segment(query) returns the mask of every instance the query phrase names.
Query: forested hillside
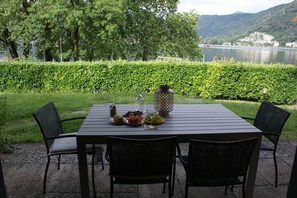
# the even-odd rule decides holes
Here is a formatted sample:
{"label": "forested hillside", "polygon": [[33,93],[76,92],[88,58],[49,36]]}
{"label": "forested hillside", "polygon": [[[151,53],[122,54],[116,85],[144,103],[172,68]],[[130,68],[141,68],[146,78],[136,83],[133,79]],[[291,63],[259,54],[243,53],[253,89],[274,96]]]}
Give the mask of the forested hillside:
{"label": "forested hillside", "polygon": [[264,11],[253,14],[247,13],[236,13],[228,15],[204,15],[200,16],[198,24],[198,30],[199,35],[205,40],[212,41],[218,40],[222,42],[228,41],[233,42],[240,38],[248,35],[253,32],[261,32],[269,34],[274,36],[276,40],[280,42],[282,46],[287,42],[292,42],[297,40],[297,24],[291,20],[297,15],[297,0],[296,1],[287,4],[283,4],[269,9]]}

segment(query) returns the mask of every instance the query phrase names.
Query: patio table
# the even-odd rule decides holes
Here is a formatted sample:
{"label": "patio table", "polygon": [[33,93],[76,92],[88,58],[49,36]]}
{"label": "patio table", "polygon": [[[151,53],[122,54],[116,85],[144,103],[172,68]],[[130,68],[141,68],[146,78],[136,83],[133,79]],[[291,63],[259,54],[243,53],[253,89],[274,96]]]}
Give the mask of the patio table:
{"label": "patio table", "polygon": [[[175,104],[174,109],[165,119],[164,123],[158,126],[158,130],[144,130],[144,126],[115,125],[110,122],[108,110],[106,109],[104,104],[94,104],[85,120],[81,126],[77,134],[77,139],[79,166],[80,184],[82,197],[89,197],[89,186],[87,162],[86,148],[86,144],[107,144],[107,136],[114,136],[134,138],[145,138],[162,137],[175,136],[182,139],[189,139],[194,138],[208,140],[235,140],[256,137],[259,139],[252,155],[250,167],[247,180],[246,193],[247,197],[253,197],[253,193],[258,163],[261,139],[262,132],[258,129],[222,105],[220,104]],[[133,104],[122,104],[117,106],[117,112],[122,115],[125,113],[134,109]]]}

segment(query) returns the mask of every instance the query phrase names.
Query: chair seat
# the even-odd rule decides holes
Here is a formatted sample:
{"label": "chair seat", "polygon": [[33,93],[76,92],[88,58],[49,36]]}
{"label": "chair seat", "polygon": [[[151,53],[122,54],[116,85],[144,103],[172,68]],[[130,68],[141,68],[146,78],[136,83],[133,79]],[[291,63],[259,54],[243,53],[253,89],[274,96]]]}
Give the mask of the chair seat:
{"label": "chair seat", "polygon": [[52,145],[50,149],[50,154],[54,154],[71,153],[77,153],[77,148],[76,137],[66,137],[68,138],[64,138],[56,139]]}
{"label": "chair seat", "polygon": [[[52,145],[50,149],[50,153],[48,154],[52,155],[65,154],[65,153],[69,154],[73,153],[73,154],[77,153],[77,144],[76,137],[65,137],[67,138],[63,138],[55,139],[53,144]],[[87,147],[87,152],[92,152],[92,150],[93,148],[91,144],[88,144]],[[102,151],[102,147],[98,145],[95,145],[95,150],[101,149]],[[65,136],[65,133],[64,135],[61,136]]]}

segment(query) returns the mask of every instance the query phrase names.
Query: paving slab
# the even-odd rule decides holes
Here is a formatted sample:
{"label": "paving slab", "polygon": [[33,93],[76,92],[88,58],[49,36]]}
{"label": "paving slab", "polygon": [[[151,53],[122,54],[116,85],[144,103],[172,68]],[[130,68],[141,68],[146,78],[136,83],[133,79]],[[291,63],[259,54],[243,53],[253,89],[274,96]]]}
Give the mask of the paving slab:
{"label": "paving slab", "polygon": [[[11,154],[1,154],[5,183],[7,187],[8,197],[13,198],[27,197],[56,198],[81,197],[79,181],[78,164],[77,156],[74,155],[61,158],[61,168],[57,171],[57,159],[53,158],[48,172],[47,183],[47,194],[43,196],[42,192],[44,171],[46,164],[45,148],[43,144],[32,143],[28,144],[22,144],[14,145],[14,152]],[[286,197],[287,190],[290,179],[291,171],[295,153],[295,149],[297,145],[297,140],[291,140],[287,141],[280,141],[277,153],[277,158],[279,170],[279,186],[274,188],[274,166],[271,153],[261,151],[257,174],[254,194],[254,198],[261,198],[265,197],[274,198],[279,198]],[[119,197],[124,198],[162,198],[168,197],[168,186],[166,192],[162,194],[163,184],[155,184],[153,185],[115,185],[115,198]],[[211,198],[238,198],[242,197],[241,186],[235,186],[233,192],[229,189],[227,195],[224,195],[224,187],[189,187],[189,198]],[[109,197],[109,165],[105,160],[105,169],[101,170],[101,164],[95,164],[95,176],[97,197],[104,198]],[[177,160],[174,197],[179,198],[184,197],[185,179],[185,173],[181,163]],[[187,152],[187,143],[181,146],[183,154]],[[89,163],[89,174],[92,166]],[[90,192],[93,193],[92,187],[90,184]]]}

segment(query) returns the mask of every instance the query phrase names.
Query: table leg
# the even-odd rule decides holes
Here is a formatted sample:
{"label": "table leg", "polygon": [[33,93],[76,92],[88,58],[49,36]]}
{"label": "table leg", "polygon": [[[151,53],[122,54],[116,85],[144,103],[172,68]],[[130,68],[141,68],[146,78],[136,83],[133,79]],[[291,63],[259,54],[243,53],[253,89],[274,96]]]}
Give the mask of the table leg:
{"label": "table leg", "polygon": [[250,167],[249,168],[247,180],[246,193],[246,197],[248,198],[252,198],[253,196],[254,188],[256,179],[257,169],[259,157],[261,142],[261,137],[262,136],[258,137],[258,140],[251,157]]}
{"label": "table leg", "polygon": [[85,198],[89,198],[90,197],[89,192],[89,187],[88,174],[87,157],[86,148],[86,144],[77,137],[77,143],[78,155],[79,171],[80,183],[81,193],[81,197]]}

